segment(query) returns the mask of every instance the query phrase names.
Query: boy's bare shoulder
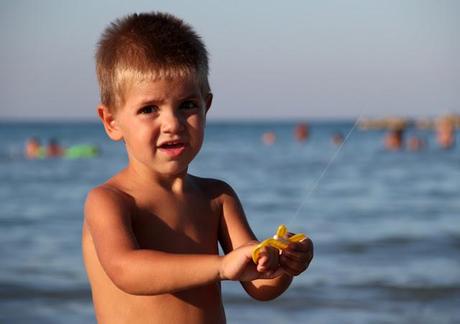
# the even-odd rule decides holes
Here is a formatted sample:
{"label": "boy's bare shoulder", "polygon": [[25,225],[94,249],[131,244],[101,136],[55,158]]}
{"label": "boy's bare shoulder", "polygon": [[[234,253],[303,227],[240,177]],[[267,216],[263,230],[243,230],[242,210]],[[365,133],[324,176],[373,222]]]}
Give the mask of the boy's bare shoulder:
{"label": "boy's bare shoulder", "polygon": [[[121,210],[131,210],[134,205],[134,198],[130,195],[124,191],[118,186],[114,182],[108,181],[90,190],[88,193],[85,204],[85,211],[89,209],[110,208],[115,208]],[[88,214],[86,211],[84,214]]]}
{"label": "boy's bare shoulder", "polygon": [[234,197],[237,195],[233,189],[229,184],[222,180],[210,178],[203,178],[191,175],[190,175],[194,182],[209,198],[214,200],[216,199],[221,201],[227,197]]}

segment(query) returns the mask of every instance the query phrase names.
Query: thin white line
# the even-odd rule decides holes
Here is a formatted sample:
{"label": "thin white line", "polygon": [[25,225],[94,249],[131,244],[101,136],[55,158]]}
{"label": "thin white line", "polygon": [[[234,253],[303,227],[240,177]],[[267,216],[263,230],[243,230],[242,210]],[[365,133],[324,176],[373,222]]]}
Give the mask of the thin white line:
{"label": "thin white line", "polygon": [[288,224],[288,228],[297,217],[304,206],[306,202],[316,188],[318,187],[319,183],[328,170],[331,165],[334,161],[354,130],[357,126],[361,118],[361,114],[355,122],[353,126],[350,130],[346,136],[344,140],[337,149],[329,161],[326,166],[322,171],[320,175],[315,181],[308,191],[297,210],[293,216],[289,221]]}

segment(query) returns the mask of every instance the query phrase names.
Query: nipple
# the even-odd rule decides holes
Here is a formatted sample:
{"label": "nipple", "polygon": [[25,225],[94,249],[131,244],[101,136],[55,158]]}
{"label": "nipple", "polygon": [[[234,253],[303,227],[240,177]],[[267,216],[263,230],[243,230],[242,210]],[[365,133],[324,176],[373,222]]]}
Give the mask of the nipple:
{"label": "nipple", "polygon": [[267,246],[271,246],[281,251],[286,249],[290,243],[299,242],[307,237],[302,233],[296,234],[290,237],[287,236],[287,227],[282,224],[278,228],[274,236],[263,241],[259,244],[255,248],[252,253],[252,259],[256,264],[259,257],[260,252],[263,248]]}

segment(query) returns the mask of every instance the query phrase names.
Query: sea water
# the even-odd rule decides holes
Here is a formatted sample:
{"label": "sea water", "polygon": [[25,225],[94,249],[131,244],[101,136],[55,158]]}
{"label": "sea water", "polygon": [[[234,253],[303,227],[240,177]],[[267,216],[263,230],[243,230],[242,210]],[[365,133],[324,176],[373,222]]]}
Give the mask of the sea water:
{"label": "sea water", "polygon": [[[310,122],[310,137],[304,142],[295,141],[293,134],[295,123],[243,122],[211,122],[206,127],[206,139],[201,152],[189,168],[192,174],[225,180],[233,186],[244,206],[248,220],[259,239],[271,237],[279,224],[287,222],[292,232],[304,232],[314,240],[315,256],[308,271],[295,279],[289,290],[273,302],[252,301],[237,282],[223,282],[223,293],[228,323],[460,323],[460,147],[447,151],[437,148],[432,131],[408,130],[425,139],[428,147],[418,152],[406,151],[388,152],[383,149],[383,132],[355,130],[317,185],[316,181],[337,150],[330,137],[338,131],[346,135],[354,122]],[[24,123],[2,122],[0,129],[0,323],[95,323],[89,288],[82,262],[80,243],[84,198],[90,188],[104,181],[124,167],[127,161],[122,144],[109,141],[97,123]],[[22,154],[25,139],[37,135],[44,143],[54,137],[64,146],[87,144],[100,146],[101,155],[89,159],[60,159],[26,160]],[[274,132],[277,138],[273,145],[263,145],[261,135],[268,131]]]}

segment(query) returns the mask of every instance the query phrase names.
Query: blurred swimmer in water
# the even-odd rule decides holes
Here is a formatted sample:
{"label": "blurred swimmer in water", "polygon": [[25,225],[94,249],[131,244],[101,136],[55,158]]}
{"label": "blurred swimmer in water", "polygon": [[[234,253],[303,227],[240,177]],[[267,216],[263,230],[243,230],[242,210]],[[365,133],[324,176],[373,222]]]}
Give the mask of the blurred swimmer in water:
{"label": "blurred swimmer in water", "polygon": [[31,159],[36,159],[40,157],[41,151],[41,145],[39,139],[35,137],[31,137],[26,141],[25,146],[25,148],[24,153],[26,158]]}
{"label": "blurred swimmer in water", "polygon": [[344,140],[344,138],[342,134],[340,133],[334,133],[332,136],[331,140],[333,144],[338,145],[342,144]]}
{"label": "blurred swimmer in water", "polygon": [[46,150],[46,156],[49,157],[60,157],[64,155],[64,150],[59,144],[56,139],[53,138],[49,140]]}
{"label": "blurred swimmer in water", "polygon": [[309,135],[309,128],[307,123],[301,123],[296,126],[294,130],[294,134],[295,138],[299,141],[305,141],[308,139]]}
{"label": "blurred swimmer in water", "polygon": [[407,143],[409,150],[414,151],[419,151],[425,147],[426,145],[425,141],[421,138],[416,135],[414,135],[409,138]]}
{"label": "blurred swimmer in water", "polygon": [[396,151],[402,149],[403,146],[404,128],[394,128],[389,130],[386,135],[384,139],[384,145],[386,149],[392,151]]}
{"label": "blurred swimmer in water", "polygon": [[440,147],[444,149],[448,149],[452,148],[455,144],[455,129],[453,123],[450,119],[446,118],[441,118],[436,124],[436,136],[437,142]]}
{"label": "blurred swimmer in water", "polygon": [[263,133],[262,138],[262,142],[266,145],[271,145],[275,143],[276,139],[276,134],[274,132],[271,131]]}

